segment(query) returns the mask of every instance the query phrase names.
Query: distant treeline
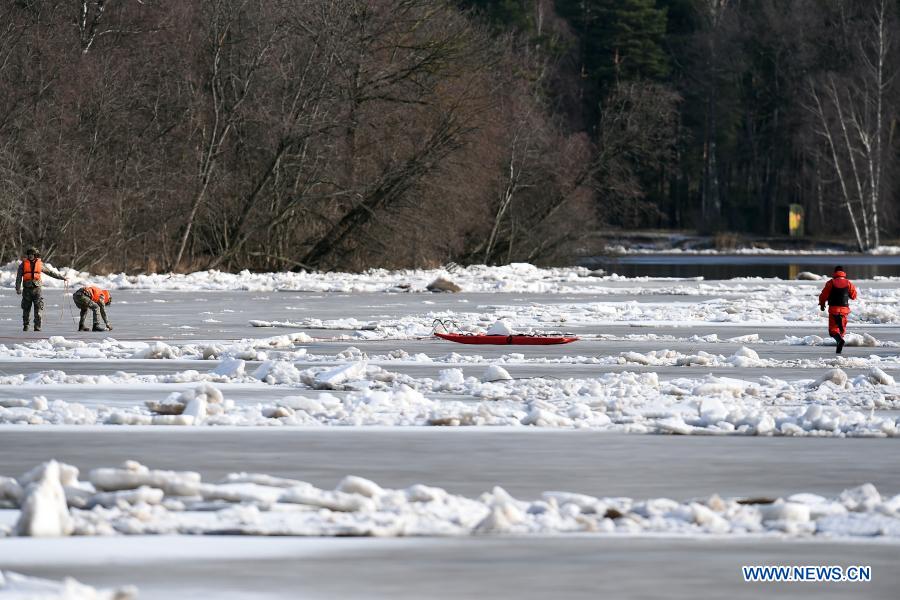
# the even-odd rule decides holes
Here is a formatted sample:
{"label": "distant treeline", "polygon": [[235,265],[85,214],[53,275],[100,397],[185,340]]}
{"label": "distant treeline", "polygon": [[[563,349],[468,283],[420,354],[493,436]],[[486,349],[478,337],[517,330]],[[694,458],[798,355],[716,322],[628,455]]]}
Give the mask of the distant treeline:
{"label": "distant treeline", "polygon": [[616,93],[624,84],[658,85],[675,116],[661,141],[667,151],[651,160],[626,148],[634,177],[609,189],[599,189],[594,197],[599,217],[622,227],[696,228],[702,232],[737,231],[768,235],[787,233],[789,204],[803,206],[807,233],[844,236],[863,248],[878,245],[881,236],[897,236],[897,167],[900,156],[898,117],[900,110],[900,29],[897,0],[468,0],[462,4],[476,9],[501,29],[516,29],[550,59],[553,84],[546,88],[552,110],[563,118],[567,131],[586,131],[595,142],[606,136],[605,112],[615,108]]}
{"label": "distant treeline", "polygon": [[599,226],[691,228],[779,233],[791,202],[806,206],[808,232],[847,235],[866,248],[896,229],[893,177],[898,159],[897,0],[761,0],[754,2],[718,0],[468,0],[9,0],[0,7],[0,260],[10,260],[32,243],[56,264],[98,270],[321,269],[422,266],[448,262],[553,261],[582,249],[586,233]]}

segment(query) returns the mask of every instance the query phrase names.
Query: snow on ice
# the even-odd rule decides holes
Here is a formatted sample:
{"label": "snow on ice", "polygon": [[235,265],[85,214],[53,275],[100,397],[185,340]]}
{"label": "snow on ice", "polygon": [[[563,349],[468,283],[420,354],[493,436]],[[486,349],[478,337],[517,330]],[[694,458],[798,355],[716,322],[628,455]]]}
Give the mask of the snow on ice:
{"label": "snow on ice", "polygon": [[[243,291],[266,292],[277,291],[430,293],[427,286],[438,277],[451,278],[466,292],[497,292],[543,294],[570,294],[575,293],[608,294],[617,292],[609,283],[630,282],[636,294],[666,292],[662,284],[678,282],[700,282],[695,286],[674,285],[670,288],[679,294],[705,295],[727,293],[733,295],[766,285],[767,293],[802,296],[822,285],[819,281],[783,281],[776,279],[743,278],[724,282],[703,282],[702,278],[627,278],[616,275],[599,276],[585,267],[540,268],[525,262],[500,266],[473,265],[466,267],[454,265],[439,269],[399,270],[372,269],[361,273],[313,272],[228,273],[211,270],[185,274],[167,273],[134,275],[118,274],[93,274],[63,268],[59,270],[69,277],[72,286],[88,283],[112,290],[192,291]],[[13,287],[18,262],[14,261],[0,267],[0,286]],[[63,282],[48,278],[44,283],[47,288],[63,288]],[[642,290],[640,284],[652,285],[653,290]],[[881,282],[889,278],[876,278]]]}
{"label": "snow on ice", "polygon": [[[499,486],[472,499],[419,483],[403,489],[389,489],[361,477],[347,476],[332,490],[321,489],[309,483],[257,473],[232,473],[217,483],[204,483],[197,473],[153,470],[132,460],[119,467],[91,469],[85,482],[78,479],[74,467],[53,462],[38,466],[42,481],[53,479],[64,499],[52,504],[41,504],[31,519],[56,522],[62,509],[72,525],[55,535],[106,536],[110,535],[213,534],[323,536],[449,536],[491,534],[541,534],[592,533],[596,534],[737,535],[751,534],[841,540],[864,536],[900,542],[900,496],[883,496],[871,483],[843,491],[836,499],[801,492],[784,498],[723,498],[717,495],[680,502],[665,498],[644,499],[597,497],[562,491],[548,491],[533,500],[516,499]],[[7,502],[13,511],[35,510],[25,495],[25,500]],[[34,535],[27,530],[3,530],[0,535]],[[30,486],[27,475],[18,479],[21,486]]]}
{"label": "snow on ice", "polygon": [[[861,437],[900,437],[898,417],[875,410],[900,408],[900,389],[889,374],[874,366],[853,378],[840,368],[832,368],[817,378],[790,382],[764,376],[757,382],[711,375],[662,381],[655,372],[613,372],[590,378],[559,379],[539,377],[515,379],[499,364],[491,364],[480,378],[468,377],[458,368],[443,369],[436,379],[406,375],[372,364],[350,352],[357,359],[338,366],[300,367],[288,361],[265,361],[248,376],[240,359],[227,359],[209,372],[186,371],[168,375],[143,375],[139,381],[192,383],[196,386],[132,407],[91,406],[44,397],[0,400],[0,423],[89,425],[386,426],[517,426],[585,428],[636,433],[714,434]],[[53,383],[125,383],[139,380],[134,375],[94,376],[68,376],[57,370],[28,376],[31,383],[44,384],[51,395]],[[229,382],[277,386],[283,397],[261,402],[237,403],[226,397]],[[728,359],[707,355],[708,364],[735,364],[745,361],[760,361],[752,350],[744,348]],[[684,359],[664,353],[642,358],[667,363]],[[284,396],[293,388],[304,394]]]}
{"label": "snow on ice", "polygon": [[41,578],[30,577],[11,571],[0,571],[0,600],[132,600],[138,597],[137,589],[131,586],[110,590],[100,590],[83,584],[72,578],[67,578],[60,582]]}
{"label": "snow on ice", "polygon": [[[302,360],[306,362],[337,362],[355,359],[365,354],[354,346],[333,355],[311,354],[303,345],[317,341],[302,332],[292,334],[262,338],[250,338],[229,342],[168,344],[162,341],[144,342],[121,342],[111,338],[98,342],[71,340],[61,336],[15,344],[11,347],[0,344],[0,359],[20,360],[173,360],[188,361],[225,360],[264,361],[271,357],[278,360]],[[685,354],[666,349],[644,353],[625,351],[616,356],[597,357],[568,353],[553,357],[535,356],[526,359],[524,355],[513,352],[491,360],[475,354],[462,355],[454,352],[435,357],[419,354],[413,356],[399,348],[386,354],[366,356],[374,362],[408,362],[483,363],[495,361],[506,364],[553,363],[578,364],[603,364],[680,365],[821,368],[829,366],[836,360],[844,367],[867,367],[873,362],[885,361],[900,365],[900,355],[885,357],[873,356],[851,356],[787,360],[760,359],[755,351],[746,347],[730,357],[699,351],[695,354]],[[583,339],[593,338],[606,341],[644,342],[648,341],[701,343],[709,346],[719,343],[734,343],[766,345],[834,346],[834,340],[814,335],[801,337],[789,335],[777,342],[763,342],[757,334],[722,339],[716,334],[678,338],[670,335],[634,334],[622,336],[580,334]],[[859,334],[850,332],[845,337],[847,347],[896,347],[896,342],[883,342],[868,333]],[[535,329],[519,328],[517,333],[534,333]],[[236,375],[226,369],[218,374],[225,376]],[[431,337],[428,331],[412,337]],[[390,337],[390,339],[411,339],[407,337]],[[1,383],[16,383],[10,379]],[[510,326],[503,324],[504,331]],[[378,336],[371,339],[384,339]]]}
{"label": "snow on ice", "polygon": [[[59,269],[76,286],[87,282],[111,290],[133,289],[178,291],[187,290],[223,291],[242,290],[261,292],[276,291],[357,292],[428,292],[428,286],[438,278],[452,279],[465,291],[490,291],[552,293],[561,286],[588,275],[590,271],[584,268],[541,269],[524,262],[496,267],[478,265],[445,269],[391,271],[383,269],[374,269],[361,273],[296,273],[292,272],[254,273],[247,271],[232,273],[211,270],[185,274],[172,273],[129,275],[123,273],[102,275],[76,271],[72,269]],[[0,267],[0,286],[11,287],[14,283],[17,265],[15,261]],[[63,282],[46,281],[47,287],[62,287]]]}

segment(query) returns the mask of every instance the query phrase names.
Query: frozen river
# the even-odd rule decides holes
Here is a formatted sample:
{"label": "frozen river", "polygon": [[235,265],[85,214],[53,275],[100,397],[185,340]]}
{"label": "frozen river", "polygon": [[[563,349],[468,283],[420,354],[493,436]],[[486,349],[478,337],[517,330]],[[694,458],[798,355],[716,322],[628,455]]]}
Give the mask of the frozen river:
{"label": "frozen river", "polygon": [[[292,292],[114,291],[110,314],[115,330],[106,334],[76,333],[60,290],[48,290],[44,332],[21,333],[16,297],[4,289],[0,342],[13,352],[17,344],[58,336],[85,343],[111,337],[128,344],[158,340],[179,348],[304,332],[317,340],[267,351],[268,362],[286,356],[299,370],[343,364],[337,354],[352,346],[370,358],[369,364],[419,381],[440,379],[442,370],[456,367],[464,378],[480,378],[498,360],[514,379],[585,380],[623,372],[655,374],[661,382],[702,381],[710,375],[767,385],[774,379],[790,383],[816,379],[838,367],[852,380],[866,377],[873,365],[898,378],[900,326],[890,323],[851,324],[852,331],[873,335],[878,345],[848,347],[841,363],[830,346],[785,343],[786,337],[824,336],[820,322],[705,321],[619,318],[600,304],[627,306],[629,313],[671,304],[690,310],[711,300],[744,303],[747,291],[703,290],[703,281],[634,283],[611,281],[595,294],[529,294],[467,293],[451,295]],[[0,539],[0,567],[57,580],[68,575],[95,586],[138,585],[142,598],[417,598],[424,597],[589,598],[700,597],[709,592],[718,597],[752,598],[766,591],[787,598],[838,597],[896,598],[898,544],[860,538],[852,542],[754,539],[550,535],[376,540],[221,538],[219,554],[206,539],[168,540],[187,554],[169,556],[161,547],[168,538],[136,537],[107,562],[103,555],[118,546],[101,538],[49,540]],[[133,459],[153,468],[198,471],[206,481],[240,470],[302,480],[329,489],[350,473],[395,489],[422,483],[471,497],[500,486],[517,497],[533,497],[547,490],[639,498],[777,497],[803,491],[830,497],[864,483],[873,483],[885,497],[900,493],[899,439],[742,436],[667,436],[540,428],[302,427],[213,427],[2,425],[0,429],[0,475],[16,476],[43,461],[55,458],[85,470]],[[10,377],[59,371],[68,376],[115,377],[121,372],[157,379],[83,383],[61,380],[0,385],[0,402],[40,395],[92,407],[133,407],[197,385],[159,380],[175,372],[209,372],[218,362],[191,358],[141,359],[42,356],[37,346],[28,346],[25,355],[0,357],[0,375]],[[555,325],[585,337],[573,345],[513,349],[521,356],[509,361],[510,347],[461,347],[407,330],[398,339],[376,328],[379,323],[415,320],[426,330],[437,313],[541,315],[572,314]],[[741,564],[864,564],[873,566],[874,582],[864,584],[745,584],[740,577]],[[317,398],[321,392],[291,384],[241,381],[220,384],[225,397],[241,407],[297,396]],[[665,349],[680,357],[704,352],[729,358],[746,347],[761,360],[756,367],[720,360],[710,364],[612,364],[624,352],[647,354]],[[482,398],[452,387],[424,394],[437,403],[480,403]],[[884,403],[866,409],[873,415],[895,415],[892,392],[879,392]],[[868,289],[891,295],[899,288],[894,282],[874,282]],[[810,402],[803,395],[787,396],[776,397],[785,408]],[[298,324],[294,327],[250,327],[249,320]],[[417,360],[380,359],[400,350]],[[328,393],[342,400],[355,391],[335,388]],[[247,359],[248,374],[266,362]],[[608,314],[591,325],[585,314]],[[594,362],[559,362],[576,355]],[[840,400],[853,402],[856,387]],[[299,345],[314,359],[297,356]],[[596,313],[578,312],[588,302]],[[726,341],[756,335],[755,341]]]}
{"label": "frozen river", "polygon": [[[108,588],[129,581],[139,586],[142,600],[192,599],[263,600],[290,598],[323,600],[335,598],[401,600],[481,598],[511,598],[533,600],[552,598],[669,598],[675,600],[706,598],[756,599],[765,596],[796,599],[830,598],[896,599],[900,547],[871,543],[852,544],[715,540],[699,542],[695,540],[581,537],[516,539],[506,538],[356,540],[344,538],[316,540],[237,538],[220,537],[213,539],[131,538],[110,548],[110,543],[90,538],[88,545],[61,539],[50,552],[26,539],[15,540],[8,546],[12,559],[7,563],[15,569],[54,579],[75,573],[83,580]],[[872,566],[873,581],[865,583],[743,583],[741,566],[764,564],[859,564]]]}

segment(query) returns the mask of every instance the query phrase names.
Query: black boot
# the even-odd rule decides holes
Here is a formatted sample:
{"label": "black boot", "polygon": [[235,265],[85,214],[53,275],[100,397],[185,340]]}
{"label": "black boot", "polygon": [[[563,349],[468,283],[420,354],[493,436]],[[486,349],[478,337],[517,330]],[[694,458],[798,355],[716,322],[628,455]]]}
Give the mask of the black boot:
{"label": "black boot", "polygon": [[836,344],[836,353],[840,355],[845,344],[844,338],[840,334],[835,333],[830,336],[835,340]]}
{"label": "black boot", "polygon": [[27,323],[26,322],[23,326],[23,331],[28,331],[29,329],[29,324]]}
{"label": "black boot", "polygon": [[98,324],[94,324],[92,330],[92,331],[96,332],[101,331],[105,331],[105,329]]}

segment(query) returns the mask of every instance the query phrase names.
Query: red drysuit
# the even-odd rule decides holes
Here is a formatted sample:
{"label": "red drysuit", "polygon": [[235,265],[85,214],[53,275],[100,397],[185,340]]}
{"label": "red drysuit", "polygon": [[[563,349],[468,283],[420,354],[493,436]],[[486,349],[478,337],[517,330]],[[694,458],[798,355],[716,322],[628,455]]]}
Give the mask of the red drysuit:
{"label": "red drysuit", "polygon": [[[829,324],[829,333],[841,345],[846,330],[847,316],[850,312],[849,301],[857,299],[857,289],[846,277],[846,273],[842,270],[837,270],[832,274],[832,279],[827,282],[819,297],[820,310],[824,310],[824,305],[828,302]],[[840,342],[837,337],[841,338]]]}

